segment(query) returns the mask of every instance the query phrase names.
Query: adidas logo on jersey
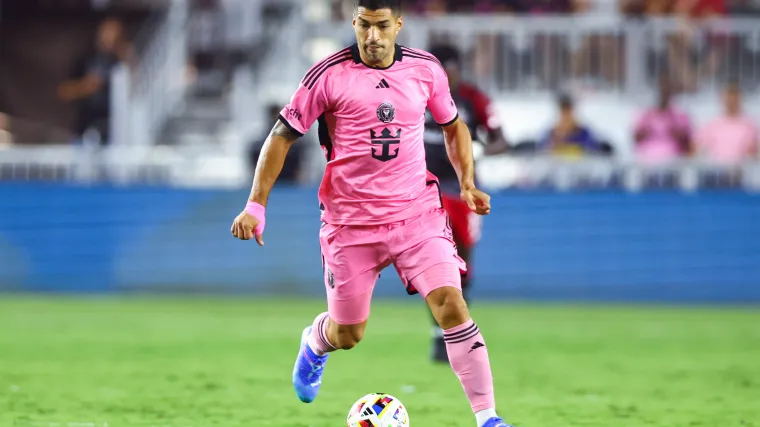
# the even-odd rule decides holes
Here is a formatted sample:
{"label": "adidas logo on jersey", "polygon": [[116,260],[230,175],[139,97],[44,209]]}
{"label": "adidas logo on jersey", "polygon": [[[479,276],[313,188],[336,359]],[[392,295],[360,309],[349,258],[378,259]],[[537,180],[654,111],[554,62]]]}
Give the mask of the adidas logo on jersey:
{"label": "adidas logo on jersey", "polygon": [[382,79],[378,85],[377,84],[376,89],[385,88],[391,88],[385,79]]}

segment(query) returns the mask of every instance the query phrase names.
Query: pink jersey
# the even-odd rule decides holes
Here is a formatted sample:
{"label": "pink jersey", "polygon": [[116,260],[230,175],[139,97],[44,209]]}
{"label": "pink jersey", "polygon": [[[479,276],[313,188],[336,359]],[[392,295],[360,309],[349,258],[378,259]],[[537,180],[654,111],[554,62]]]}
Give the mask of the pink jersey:
{"label": "pink jersey", "polygon": [[423,137],[426,107],[440,125],[448,125],[457,120],[457,109],[450,93],[447,76],[439,62],[429,53],[396,45],[394,61],[388,68],[372,68],[362,63],[357,44],[327,58],[310,69],[287,106],[283,109],[279,119],[298,134],[305,134],[315,121],[319,122],[319,138],[328,161],[319,192],[323,221],[330,224],[353,225],[378,225],[404,220],[441,206],[437,182],[426,170]]}
{"label": "pink jersey", "polygon": [[728,164],[735,164],[754,157],[758,149],[758,129],[751,119],[744,117],[721,116],[708,123],[697,133],[696,142],[697,147],[709,158],[717,162]]}
{"label": "pink jersey", "polygon": [[674,159],[684,154],[678,141],[674,135],[678,131],[691,135],[691,123],[687,114],[674,108],[663,110],[655,108],[647,111],[642,115],[636,125],[636,132],[644,132],[644,138],[637,143],[636,150],[638,157],[644,160],[657,162]]}

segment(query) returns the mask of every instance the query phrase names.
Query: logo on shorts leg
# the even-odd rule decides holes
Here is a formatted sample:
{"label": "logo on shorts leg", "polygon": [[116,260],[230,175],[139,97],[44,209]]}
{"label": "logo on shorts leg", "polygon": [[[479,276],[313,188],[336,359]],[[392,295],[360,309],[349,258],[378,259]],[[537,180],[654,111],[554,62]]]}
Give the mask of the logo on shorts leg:
{"label": "logo on shorts leg", "polygon": [[450,218],[447,213],[446,224],[443,231],[443,235],[448,239],[453,241],[453,231],[451,226],[451,222]]}
{"label": "logo on shorts leg", "polygon": [[334,289],[335,286],[334,281],[334,275],[332,271],[328,268],[327,271],[327,282],[328,286],[332,289]]}

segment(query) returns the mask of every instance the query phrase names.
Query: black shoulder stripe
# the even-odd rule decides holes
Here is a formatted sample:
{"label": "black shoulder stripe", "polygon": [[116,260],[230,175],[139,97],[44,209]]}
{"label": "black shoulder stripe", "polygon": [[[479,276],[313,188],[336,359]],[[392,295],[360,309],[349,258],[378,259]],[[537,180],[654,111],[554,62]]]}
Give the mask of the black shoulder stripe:
{"label": "black shoulder stripe", "polygon": [[304,83],[319,69],[332,60],[340,56],[350,53],[350,48],[346,48],[328,57],[312,67],[301,82]]}
{"label": "black shoulder stripe", "polygon": [[442,67],[442,65],[437,59],[415,54],[413,53],[406,53],[405,51],[404,55],[408,57],[419,59],[427,60],[433,62]]}
{"label": "black shoulder stripe", "polygon": [[434,55],[428,52],[420,50],[415,50],[411,48],[405,46],[401,46],[401,49],[405,52],[422,56],[425,56],[434,59],[436,59]]}
{"label": "black shoulder stripe", "polygon": [[443,66],[438,60],[429,58],[422,56],[417,55],[415,54],[405,53],[403,54],[407,57],[425,60],[432,62],[438,65],[444,73],[446,72],[444,67]]}
{"label": "black shoulder stripe", "polygon": [[304,136],[304,134],[299,131],[288,122],[282,114],[281,114],[279,115],[278,116],[278,120],[293,133],[299,137],[299,138]]}
{"label": "black shoulder stripe", "polygon": [[442,65],[436,57],[431,54],[414,51],[408,48],[402,47],[402,51],[404,52],[405,56],[408,56],[420,59],[426,59],[434,62],[440,65]]}
{"label": "black shoulder stripe", "polygon": [[342,57],[337,58],[330,62],[325,65],[319,72],[315,74],[306,82],[304,84],[310,91],[321,76],[330,68],[340,63],[347,61],[352,60],[352,58],[349,54],[348,56]]}
{"label": "black shoulder stripe", "polygon": [[306,80],[321,67],[325,64],[338,57],[346,54],[350,52],[350,48],[347,47],[342,50],[331,55],[314,65],[310,69],[304,78],[302,82]]}

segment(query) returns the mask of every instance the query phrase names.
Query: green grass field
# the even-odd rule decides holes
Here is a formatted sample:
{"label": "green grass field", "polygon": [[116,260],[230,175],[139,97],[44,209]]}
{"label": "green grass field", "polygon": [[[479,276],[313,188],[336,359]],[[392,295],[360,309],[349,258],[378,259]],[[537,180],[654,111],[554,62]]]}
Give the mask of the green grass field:
{"label": "green grass field", "polygon": [[[412,427],[474,426],[474,420],[457,379],[448,367],[428,363],[428,317],[419,303],[376,302],[365,339],[354,351],[335,354],[328,364],[321,396],[309,406],[298,401],[289,382],[301,330],[324,306],[317,302],[241,299],[94,298],[88,299],[5,296],[0,299],[0,426],[156,426],[169,427],[236,426],[341,427],[351,403],[366,392],[383,391],[397,395],[409,408]],[[472,311],[489,344],[500,412],[518,427],[760,426],[760,311],[751,309],[636,308],[551,305],[476,305]]]}

